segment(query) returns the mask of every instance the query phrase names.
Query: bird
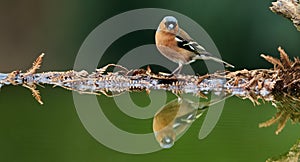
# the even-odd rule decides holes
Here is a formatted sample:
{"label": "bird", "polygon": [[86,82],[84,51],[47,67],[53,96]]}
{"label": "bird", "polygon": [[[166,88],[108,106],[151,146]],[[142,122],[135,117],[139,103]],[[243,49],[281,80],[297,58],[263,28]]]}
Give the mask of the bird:
{"label": "bird", "polygon": [[173,62],[178,63],[178,67],[171,73],[171,75],[180,73],[182,69],[183,65],[189,64],[197,60],[212,60],[221,63],[225,64],[225,66],[229,67],[234,68],[234,66],[212,55],[212,54],[205,50],[205,48],[192,39],[184,30],[179,27],[178,22],[176,18],[172,16],[165,16],[159,25],[156,31],[155,36],[155,43],[158,50],[161,54]]}

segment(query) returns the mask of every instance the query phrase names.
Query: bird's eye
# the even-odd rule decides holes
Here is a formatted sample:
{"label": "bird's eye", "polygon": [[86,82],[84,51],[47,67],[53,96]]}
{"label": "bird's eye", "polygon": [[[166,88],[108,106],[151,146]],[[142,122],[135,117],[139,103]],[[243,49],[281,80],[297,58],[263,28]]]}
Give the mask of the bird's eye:
{"label": "bird's eye", "polygon": [[168,30],[172,30],[175,29],[175,28],[177,24],[174,22],[166,22],[165,25]]}

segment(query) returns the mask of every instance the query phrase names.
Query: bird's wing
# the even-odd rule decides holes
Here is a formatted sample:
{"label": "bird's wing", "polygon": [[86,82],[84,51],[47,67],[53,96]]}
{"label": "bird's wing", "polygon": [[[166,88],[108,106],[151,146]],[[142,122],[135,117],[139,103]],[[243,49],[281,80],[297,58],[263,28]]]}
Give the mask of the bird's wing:
{"label": "bird's wing", "polygon": [[205,48],[200,45],[189,36],[186,32],[181,29],[177,35],[176,34],[175,39],[177,42],[178,47],[182,48],[195,53],[196,54],[211,56],[211,54],[205,50]]}
{"label": "bird's wing", "polygon": [[186,32],[181,29],[177,35],[176,34],[175,39],[177,42],[177,46],[184,49],[192,52],[196,54],[195,55],[194,59],[199,59],[206,60],[208,59],[213,60],[217,62],[224,63],[226,66],[234,68],[234,66],[216,57],[215,57],[210,53],[205,50],[205,48],[200,45],[189,36]]}

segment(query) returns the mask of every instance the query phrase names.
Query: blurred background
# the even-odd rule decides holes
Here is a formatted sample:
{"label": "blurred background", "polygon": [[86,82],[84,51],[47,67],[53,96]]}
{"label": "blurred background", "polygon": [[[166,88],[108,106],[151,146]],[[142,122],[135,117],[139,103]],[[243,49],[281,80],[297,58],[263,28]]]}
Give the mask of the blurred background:
{"label": "blurred background", "polygon": [[[211,37],[220,51],[223,59],[235,65],[237,69],[271,68],[272,66],[259,56],[262,53],[278,57],[277,47],[282,46],[291,57],[300,55],[300,34],[288,20],[271,12],[268,8],[272,2],[258,0],[250,1],[232,1],[205,0],[181,1],[177,0],[169,1],[154,0],[150,1],[94,1],[72,0],[54,1],[36,0],[16,1],[2,1],[0,7],[0,72],[10,72],[17,69],[25,70],[30,67],[33,60],[42,52],[46,53],[41,71],[64,71],[72,69],[76,55],[82,43],[91,31],[104,21],[120,13],[139,8],[163,8],[181,13],[191,18],[203,27]],[[203,140],[198,140],[198,132],[203,119],[197,120],[183,137],[177,142],[173,148],[148,154],[138,155],[119,153],[104,146],[98,142],[86,131],[77,115],[73,102],[71,92],[60,88],[53,88],[49,86],[40,89],[44,105],[39,105],[31,96],[31,92],[24,88],[10,86],[1,88],[0,95],[0,161],[122,161],[181,161],[186,160],[209,161],[265,161],[268,157],[275,156],[287,151],[296,141],[300,137],[299,130],[299,124],[288,123],[282,133],[275,135],[276,125],[259,130],[258,124],[269,119],[276,113],[276,109],[269,103],[254,107],[250,101],[233,97],[227,100],[221,117],[217,125],[211,134]],[[143,44],[154,43],[154,31],[148,30],[131,33],[121,38],[108,49],[104,58],[98,66],[117,62],[123,54],[134,48]],[[105,111],[112,122],[120,128],[137,133],[151,132],[151,119],[143,121],[129,118],[116,109],[112,100],[100,95],[98,99],[109,106]],[[136,98],[133,93],[132,98],[141,104],[149,102],[146,94],[144,102]],[[200,61],[192,66],[202,66]]]}

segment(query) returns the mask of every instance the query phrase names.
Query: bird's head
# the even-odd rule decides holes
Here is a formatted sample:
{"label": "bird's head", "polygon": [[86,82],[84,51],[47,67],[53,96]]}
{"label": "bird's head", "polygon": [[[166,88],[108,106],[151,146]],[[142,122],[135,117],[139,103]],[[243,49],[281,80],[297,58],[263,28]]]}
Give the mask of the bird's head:
{"label": "bird's head", "polygon": [[171,16],[168,16],[164,17],[159,26],[159,29],[162,30],[173,33],[177,33],[179,28],[178,25],[177,19],[175,17]]}

